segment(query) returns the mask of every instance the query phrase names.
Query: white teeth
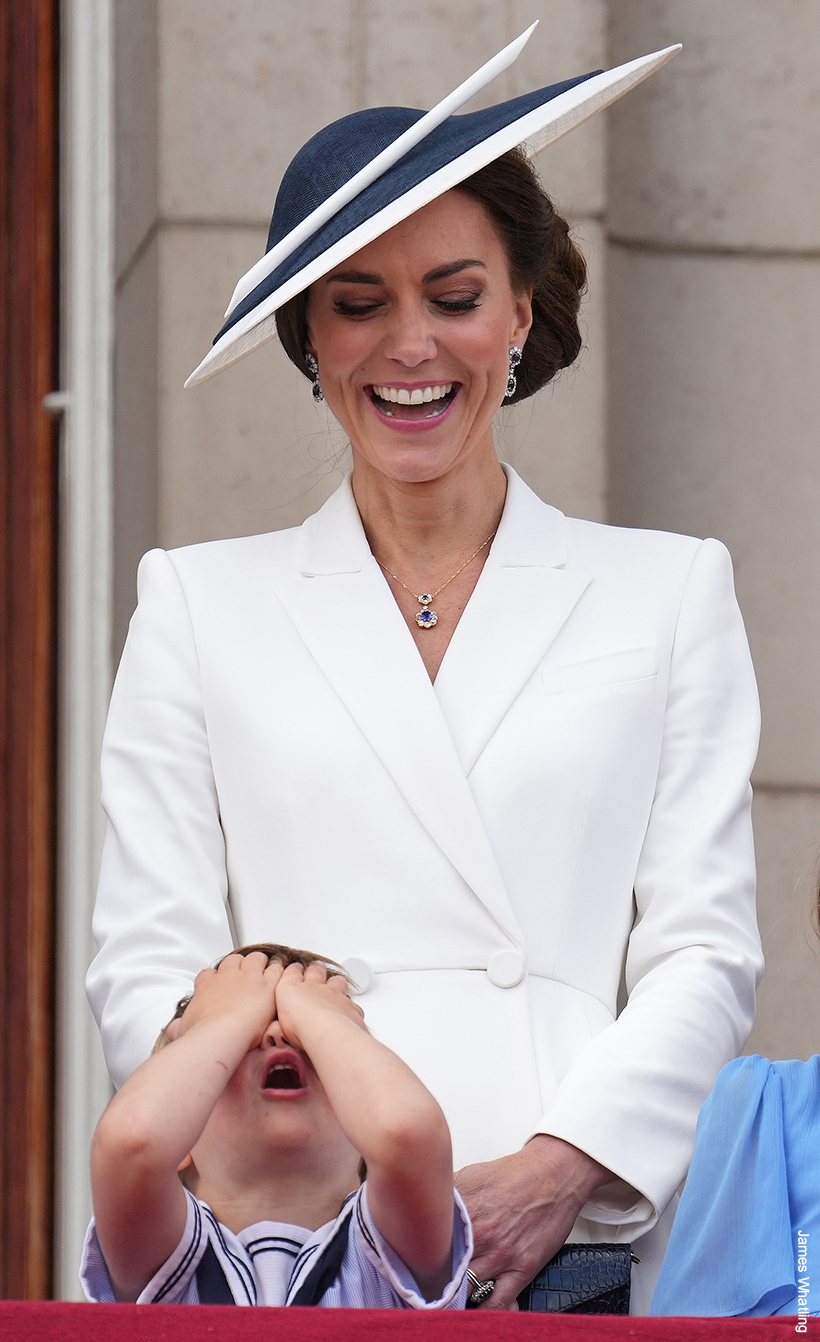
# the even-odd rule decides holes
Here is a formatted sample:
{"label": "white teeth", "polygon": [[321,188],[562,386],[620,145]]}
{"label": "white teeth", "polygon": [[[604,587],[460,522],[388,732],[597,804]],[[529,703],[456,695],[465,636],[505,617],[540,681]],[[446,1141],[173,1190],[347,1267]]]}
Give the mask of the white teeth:
{"label": "white teeth", "polygon": [[423,387],[409,390],[402,388],[374,385],[372,390],[381,400],[404,405],[418,405],[441,399],[451,392],[453,383]]}

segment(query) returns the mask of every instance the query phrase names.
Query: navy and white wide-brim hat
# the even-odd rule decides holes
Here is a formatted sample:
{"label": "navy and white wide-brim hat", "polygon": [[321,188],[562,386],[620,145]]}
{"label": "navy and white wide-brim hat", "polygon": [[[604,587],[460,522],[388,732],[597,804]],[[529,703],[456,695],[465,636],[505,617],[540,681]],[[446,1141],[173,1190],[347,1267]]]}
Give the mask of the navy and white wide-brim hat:
{"label": "navy and white wide-brim hat", "polygon": [[641,82],[681,49],[678,44],[602,73],[598,70],[469,114],[452,115],[516,59],[538,24],[534,24],[427,114],[415,109],[384,106],[351,114],[324,128],[304,145],[286,170],[275,203],[265,255],[238,281],[222,326],[210,351],[185,383],[186,387],[200,383],[276,334],[275,313],[293,297],[382,234],[517,145],[531,157]]}

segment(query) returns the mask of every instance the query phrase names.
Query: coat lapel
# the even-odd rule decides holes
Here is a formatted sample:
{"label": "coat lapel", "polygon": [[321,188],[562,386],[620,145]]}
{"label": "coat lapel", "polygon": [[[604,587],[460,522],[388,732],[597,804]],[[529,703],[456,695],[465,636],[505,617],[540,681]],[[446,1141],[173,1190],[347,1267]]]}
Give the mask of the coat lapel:
{"label": "coat lapel", "polygon": [[590,581],[589,575],[567,570],[566,518],[559,511],[543,503],[510,468],[505,468],[508,478],[508,492],[501,524],[480,578],[451,641],[435,682],[435,691],[465,773],[469,774],[480,754],[569,617]]}
{"label": "coat lapel", "polygon": [[538,500],[511,471],[503,520],[480,580],[460,622],[433,687],[399,609],[367,544],[349,481],[300,529],[294,570],[275,579],[273,587],[309,651],[425,828],[504,932],[520,945],[521,935],[497,863],[467,779],[467,773],[571,612],[590,579],[562,571],[566,557],[564,516]]}
{"label": "coat lapel", "polygon": [[308,519],[300,533],[295,571],[274,580],[273,587],[307,648],[403,794],[416,816],[507,936],[521,945],[521,936],[498,866],[432,685],[411,636],[364,535],[348,481],[316,515]]}

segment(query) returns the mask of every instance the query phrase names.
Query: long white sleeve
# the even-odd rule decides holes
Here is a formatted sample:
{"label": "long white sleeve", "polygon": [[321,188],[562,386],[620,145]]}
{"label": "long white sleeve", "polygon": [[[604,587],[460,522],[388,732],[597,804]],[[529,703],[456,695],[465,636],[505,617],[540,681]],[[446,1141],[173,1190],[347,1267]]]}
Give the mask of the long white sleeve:
{"label": "long white sleeve", "polygon": [[88,973],[88,996],[101,1029],[109,1069],[117,1085],[144,1060],[179,998],[189,990],[196,972],[232,947],[226,904],[227,884],[224,844],[200,690],[197,651],[184,593],[171,559],[159,549],[144,556],[139,572],[139,600],[115,684],[103,748],[102,795],[107,821],[93,931],[100,950]]}
{"label": "long white sleeve", "polygon": [[681,603],[674,643],[656,791],[635,880],[636,921],[628,945],[624,974],[628,1001],[615,1023],[594,1037],[563,1079],[540,1128],[583,1149],[643,1195],[636,1205],[622,1185],[609,1186],[583,1214],[610,1223],[652,1225],[684,1175],[691,1152],[698,1112],[721,1066],[741,1049],[753,1022],[755,985],[762,966],[754,909],[755,875],[750,813],[750,775],[756,754],[759,724],[757,693],[745,634],[734,594],[730,558],[721,543],[709,539],[696,552]]}

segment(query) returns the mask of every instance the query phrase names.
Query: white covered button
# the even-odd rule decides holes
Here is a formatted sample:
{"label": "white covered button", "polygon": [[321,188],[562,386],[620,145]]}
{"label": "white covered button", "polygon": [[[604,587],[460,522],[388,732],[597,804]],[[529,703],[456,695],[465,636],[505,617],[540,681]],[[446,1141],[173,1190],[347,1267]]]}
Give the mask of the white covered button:
{"label": "white covered button", "polygon": [[364,959],[357,957],[350,957],[342,962],[342,966],[348,975],[353,981],[354,986],[351,990],[354,995],[359,995],[367,992],[373,984],[374,972],[371,965]]}
{"label": "white covered button", "polygon": [[499,988],[510,988],[516,986],[523,978],[526,971],[526,961],[522,952],[514,949],[503,949],[493,954],[488,963],[487,972],[490,981]]}

